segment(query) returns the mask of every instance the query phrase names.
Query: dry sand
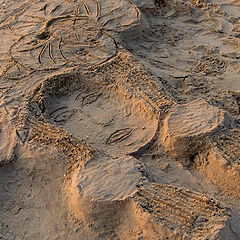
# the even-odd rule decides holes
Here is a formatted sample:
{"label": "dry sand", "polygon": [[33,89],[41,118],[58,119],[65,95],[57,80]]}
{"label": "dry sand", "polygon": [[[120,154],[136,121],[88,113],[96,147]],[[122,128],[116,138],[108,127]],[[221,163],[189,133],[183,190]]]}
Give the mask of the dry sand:
{"label": "dry sand", "polygon": [[0,239],[9,240],[165,240],[240,240],[240,35],[240,2],[236,0],[51,0],[0,0],[0,206]]}

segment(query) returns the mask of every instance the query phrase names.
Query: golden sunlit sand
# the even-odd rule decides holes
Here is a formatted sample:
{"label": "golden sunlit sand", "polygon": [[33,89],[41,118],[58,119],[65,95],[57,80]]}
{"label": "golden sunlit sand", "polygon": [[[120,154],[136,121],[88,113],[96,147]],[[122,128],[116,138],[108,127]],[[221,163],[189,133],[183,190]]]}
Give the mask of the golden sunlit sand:
{"label": "golden sunlit sand", "polygon": [[52,0],[0,0],[0,192],[0,239],[9,240],[198,240],[240,240],[240,78],[240,2],[235,0]]}

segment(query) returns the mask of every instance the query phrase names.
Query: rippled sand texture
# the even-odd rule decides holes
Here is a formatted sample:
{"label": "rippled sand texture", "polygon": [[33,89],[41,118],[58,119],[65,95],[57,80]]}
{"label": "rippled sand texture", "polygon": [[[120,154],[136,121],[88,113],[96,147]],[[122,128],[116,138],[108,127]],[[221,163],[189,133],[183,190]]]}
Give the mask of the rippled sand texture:
{"label": "rippled sand texture", "polygon": [[240,5],[238,1],[228,0],[80,0],[18,0],[14,1],[0,0],[0,192],[0,238],[6,240],[55,240],[59,239],[78,240],[184,240],[236,240],[240,239],[240,117],[240,63]]}

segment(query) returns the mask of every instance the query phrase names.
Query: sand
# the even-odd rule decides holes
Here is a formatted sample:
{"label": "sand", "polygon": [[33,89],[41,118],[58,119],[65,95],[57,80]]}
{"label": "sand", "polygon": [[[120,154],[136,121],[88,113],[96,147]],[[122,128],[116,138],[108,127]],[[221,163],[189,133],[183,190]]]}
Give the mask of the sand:
{"label": "sand", "polygon": [[240,2],[235,0],[80,0],[18,0],[14,1],[0,0],[0,217],[0,239],[9,240],[96,240],[218,240],[240,240],[240,83],[239,79],[240,69]]}

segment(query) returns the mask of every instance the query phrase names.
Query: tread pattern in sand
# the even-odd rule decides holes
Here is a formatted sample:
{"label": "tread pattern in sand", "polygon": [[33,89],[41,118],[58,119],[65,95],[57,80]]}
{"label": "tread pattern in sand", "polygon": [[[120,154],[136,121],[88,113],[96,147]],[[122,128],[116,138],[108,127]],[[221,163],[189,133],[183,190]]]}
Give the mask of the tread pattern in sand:
{"label": "tread pattern in sand", "polygon": [[151,214],[156,220],[167,225],[170,229],[174,229],[176,232],[177,239],[182,239],[183,236],[188,234],[189,239],[207,239],[210,237],[214,239],[219,233],[225,225],[229,218],[228,211],[217,202],[204,195],[190,191],[190,190],[175,187],[170,185],[158,184],[152,184],[144,188],[140,188],[136,195],[136,200],[140,207]]}
{"label": "tread pattern in sand", "polygon": [[227,132],[223,135],[217,136],[209,150],[204,151],[199,153],[196,157],[195,161],[198,168],[201,173],[207,177],[216,184],[226,191],[234,196],[239,197],[240,191],[240,167],[239,169],[240,158],[239,141],[240,131],[237,129],[232,129]]}

